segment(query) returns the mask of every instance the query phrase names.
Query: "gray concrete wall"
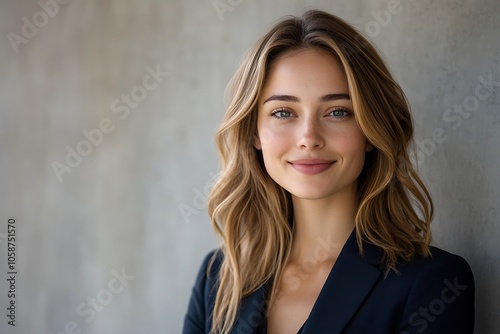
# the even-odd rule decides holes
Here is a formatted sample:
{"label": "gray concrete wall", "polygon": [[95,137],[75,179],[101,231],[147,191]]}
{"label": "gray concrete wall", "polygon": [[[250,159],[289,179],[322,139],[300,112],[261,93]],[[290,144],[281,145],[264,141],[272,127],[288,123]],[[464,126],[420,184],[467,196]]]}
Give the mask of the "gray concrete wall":
{"label": "gray concrete wall", "polygon": [[[420,149],[419,168],[430,188],[436,203],[435,244],[465,257],[474,269],[477,286],[477,333],[496,333],[500,325],[500,243],[500,177],[499,173],[500,119],[498,108],[500,103],[500,8],[496,0],[460,1],[402,0],[394,7],[395,1],[291,1],[237,0],[175,1],[147,0],[74,1],[49,8],[46,15],[37,1],[4,1],[0,5],[0,226],[0,333],[67,333],[77,326],[84,333],[179,333],[194,277],[203,255],[217,244],[206,212],[204,194],[219,166],[213,136],[223,113],[223,90],[243,52],[279,17],[314,7],[334,12],[367,33],[377,45],[407,93],[414,112]],[[7,227],[9,217],[14,217],[16,229],[16,328],[7,325]],[[478,88],[485,79],[495,82],[490,91]],[[375,14],[392,8],[391,18]],[[217,13],[214,4],[226,4],[225,11]],[[80,152],[80,159],[70,151]]]}

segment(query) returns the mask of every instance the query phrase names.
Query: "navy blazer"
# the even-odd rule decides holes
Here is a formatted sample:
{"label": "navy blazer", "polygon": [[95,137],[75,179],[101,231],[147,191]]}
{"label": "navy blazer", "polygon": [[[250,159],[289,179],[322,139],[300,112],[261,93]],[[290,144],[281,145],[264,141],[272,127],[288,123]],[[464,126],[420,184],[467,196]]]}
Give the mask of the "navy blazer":
{"label": "navy blazer", "polygon": [[[381,249],[371,244],[364,244],[364,256],[360,256],[354,230],[343,248],[326,281],[302,329],[301,334],[378,334],[396,333],[401,334],[419,333],[436,334],[468,334],[474,331],[474,305],[475,291],[473,274],[467,262],[462,258],[444,251],[438,248],[432,247],[432,257],[419,257],[408,263],[402,263],[397,266],[398,273],[391,271],[385,277],[385,270],[381,265],[382,253]],[[217,286],[216,281],[222,258],[221,253],[214,250],[206,256],[198,273],[184,321],[183,334],[208,334],[212,325],[211,316],[214,305]],[[265,323],[266,300],[270,286],[268,282],[252,294],[244,298],[231,334],[246,334],[255,333],[260,326]],[[214,253],[216,258],[208,278],[206,272],[208,262]]]}

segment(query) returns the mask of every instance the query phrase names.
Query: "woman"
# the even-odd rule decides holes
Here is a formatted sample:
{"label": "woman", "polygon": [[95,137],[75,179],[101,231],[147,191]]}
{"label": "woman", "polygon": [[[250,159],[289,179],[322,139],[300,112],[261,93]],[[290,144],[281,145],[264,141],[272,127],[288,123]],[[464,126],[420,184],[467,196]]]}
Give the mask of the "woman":
{"label": "woman", "polygon": [[216,232],[222,239],[222,246],[205,257],[195,284],[184,324],[184,333],[258,333],[282,334],[356,333],[474,333],[474,280],[469,265],[460,257],[430,246],[430,223],[433,211],[430,195],[411,164],[408,151],[413,135],[413,126],[408,104],[404,94],[373,47],[353,28],[338,18],[322,11],[311,10],[298,17],[287,18],[276,24],[247,54],[232,80],[229,93],[230,103],[217,135],[217,143],[222,159],[222,172],[209,197],[209,212]]}

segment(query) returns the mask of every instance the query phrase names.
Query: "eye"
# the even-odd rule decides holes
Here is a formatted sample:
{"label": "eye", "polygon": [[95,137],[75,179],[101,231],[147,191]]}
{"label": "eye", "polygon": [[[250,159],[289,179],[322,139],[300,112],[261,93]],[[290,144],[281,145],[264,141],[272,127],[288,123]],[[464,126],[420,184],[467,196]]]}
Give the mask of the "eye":
{"label": "eye", "polygon": [[345,118],[350,116],[351,114],[351,112],[349,110],[345,109],[335,109],[331,111],[330,111],[328,115],[337,118]]}
{"label": "eye", "polygon": [[291,111],[284,109],[279,109],[270,113],[271,116],[280,119],[284,119],[292,117],[293,115]]}

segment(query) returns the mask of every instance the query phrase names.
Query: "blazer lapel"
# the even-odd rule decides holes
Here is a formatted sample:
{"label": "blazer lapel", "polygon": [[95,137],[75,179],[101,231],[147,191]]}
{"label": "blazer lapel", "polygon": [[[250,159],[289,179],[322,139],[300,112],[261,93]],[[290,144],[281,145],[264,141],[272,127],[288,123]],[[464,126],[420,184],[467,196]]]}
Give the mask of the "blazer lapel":
{"label": "blazer lapel", "polygon": [[357,243],[355,228],[343,248],[330,273],[304,326],[302,334],[315,334],[326,333],[325,327],[328,334],[336,334],[341,333],[344,328],[353,316],[365,299],[381,275],[381,269],[376,265],[380,262],[382,253],[380,249],[370,244],[364,243],[363,248],[365,257],[361,257]]}
{"label": "blazer lapel", "polygon": [[265,284],[250,295],[243,299],[238,316],[231,330],[230,334],[249,334],[254,333],[259,326],[264,321],[266,308],[265,306],[270,282],[268,280]]}

